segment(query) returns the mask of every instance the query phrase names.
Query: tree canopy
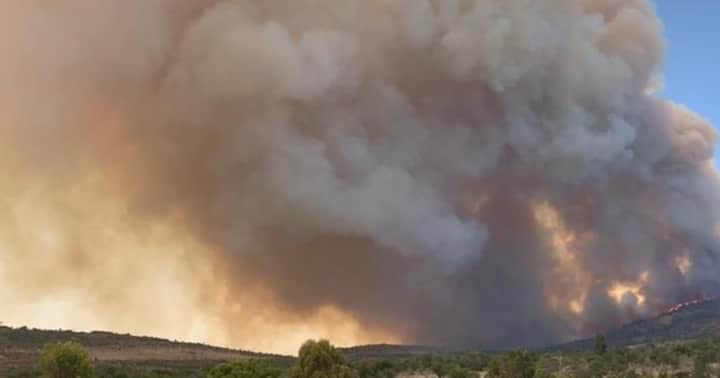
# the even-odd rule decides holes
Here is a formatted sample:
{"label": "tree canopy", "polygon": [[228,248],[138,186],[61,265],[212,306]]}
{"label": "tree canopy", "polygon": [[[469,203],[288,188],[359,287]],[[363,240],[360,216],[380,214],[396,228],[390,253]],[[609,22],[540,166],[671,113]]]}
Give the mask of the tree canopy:
{"label": "tree canopy", "polygon": [[326,340],[314,341],[316,340],[309,340],[302,345],[300,349],[297,363],[289,375],[293,378],[357,378],[357,372],[348,365],[340,352]]}
{"label": "tree canopy", "polygon": [[44,378],[90,378],[94,376],[94,369],[90,358],[86,350],[80,344],[73,342],[65,342],[61,343],[47,344],[43,350],[39,361],[41,376]]}

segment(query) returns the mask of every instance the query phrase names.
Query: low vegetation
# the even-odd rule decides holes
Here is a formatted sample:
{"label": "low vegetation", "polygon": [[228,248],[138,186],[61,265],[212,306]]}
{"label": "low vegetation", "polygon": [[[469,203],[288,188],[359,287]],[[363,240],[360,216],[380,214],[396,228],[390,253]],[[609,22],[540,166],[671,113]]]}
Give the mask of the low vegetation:
{"label": "low vegetation", "polygon": [[596,337],[593,349],[582,351],[547,351],[543,352],[513,351],[505,353],[438,353],[408,356],[348,358],[327,341],[307,341],[300,349],[298,357],[291,366],[266,358],[253,358],[221,363],[209,368],[185,369],[155,369],[127,366],[95,366],[83,347],[76,342],[52,343],[45,347],[35,368],[9,371],[0,374],[4,378],[38,377],[49,378],[301,378],[388,378],[401,376],[463,378],[520,378],[577,377],[581,378],[680,377],[692,378],[717,377],[720,372],[720,338],[707,338],[699,340],[616,348],[608,347],[604,337]]}
{"label": "low vegetation", "polygon": [[207,378],[279,378],[283,375],[283,371],[266,360],[250,359],[252,360],[244,360],[220,364],[210,369],[207,375]]}

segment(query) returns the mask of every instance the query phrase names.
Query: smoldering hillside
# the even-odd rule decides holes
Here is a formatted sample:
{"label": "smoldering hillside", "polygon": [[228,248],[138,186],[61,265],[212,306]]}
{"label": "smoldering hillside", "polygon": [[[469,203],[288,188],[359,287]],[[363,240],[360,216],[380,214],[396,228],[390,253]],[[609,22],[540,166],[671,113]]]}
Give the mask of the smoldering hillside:
{"label": "smoldering hillside", "polygon": [[712,160],[717,135],[709,123],[684,107],[653,95],[662,78],[663,29],[648,0],[294,0],[157,0],[95,0],[40,2],[9,0],[0,4],[0,165],[5,173],[0,179],[0,304],[7,321],[62,327],[99,327],[278,351],[306,337],[332,337],[341,343],[384,341],[491,347],[547,344],[585,335],[698,296],[711,296],[718,292],[718,176]]}

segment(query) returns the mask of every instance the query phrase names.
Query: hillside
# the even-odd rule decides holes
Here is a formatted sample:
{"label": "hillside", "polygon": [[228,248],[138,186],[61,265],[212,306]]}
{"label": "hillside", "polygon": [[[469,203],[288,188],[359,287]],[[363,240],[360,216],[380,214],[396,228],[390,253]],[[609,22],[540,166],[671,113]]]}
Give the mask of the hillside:
{"label": "hillside", "polygon": [[[157,369],[186,370],[197,373],[208,367],[223,361],[253,358],[271,358],[276,365],[288,367],[294,362],[293,357],[257,353],[216,347],[201,344],[176,342],[158,338],[116,334],[107,332],[80,332],[41,330],[22,328],[0,327],[0,372],[10,370],[21,371],[35,366],[42,346],[49,342],[75,341],[84,345],[98,366],[153,370]],[[622,347],[652,344],[661,345],[676,356],[675,369],[688,369],[692,353],[678,352],[672,349],[676,341],[684,341],[711,336],[720,337],[720,301],[715,300],[688,304],[656,317],[631,323],[605,334],[609,346],[621,348],[610,357],[635,358],[639,367],[658,350],[645,351],[641,348],[626,348]],[[470,353],[444,348],[425,346],[379,344],[340,348],[341,352],[360,369],[376,363],[386,367],[414,366],[419,363],[444,364],[469,364],[478,370],[493,358],[503,358],[503,353]],[[537,351],[541,361],[550,362],[564,358],[576,360],[578,369],[590,368],[592,354],[585,353],[593,348],[593,339],[585,339]],[[715,349],[715,340],[709,344]],[[420,356],[433,355],[430,359]],[[636,352],[622,352],[635,349]]]}
{"label": "hillside", "polygon": [[[720,300],[711,300],[686,305],[672,312],[667,312],[657,317],[635,321],[619,328],[605,333],[608,345],[618,347],[654,343],[688,340],[712,336],[720,336]],[[552,348],[560,350],[575,350],[588,349],[592,347],[593,339],[586,339],[565,344]]]}
{"label": "hillside", "polygon": [[[684,305],[655,317],[632,322],[604,334],[610,347],[623,347],[644,344],[691,340],[711,336],[720,336],[720,300],[709,300]],[[438,347],[426,346],[396,345],[380,344],[343,348],[342,351],[350,358],[401,358],[424,354],[437,354],[459,352],[459,350]],[[593,345],[593,338],[589,338],[540,349],[540,351],[569,351],[590,350]]]}
{"label": "hillside", "polygon": [[445,353],[456,352],[456,350],[445,348],[429,346],[415,345],[374,344],[376,345],[364,345],[345,348],[339,348],[344,355],[351,360],[357,359],[380,358],[406,358],[420,355],[431,354],[441,354]]}
{"label": "hillside", "polygon": [[80,332],[30,329],[26,328],[13,328],[0,326],[0,369],[21,368],[34,365],[44,344],[55,342],[76,341],[85,346],[94,360],[101,365],[128,365],[146,367],[196,368],[209,366],[221,361],[249,358],[271,358],[287,364],[293,359],[289,357],[215,347],[201,344],[176,342],[158,338],[117,334],[106,332]]}

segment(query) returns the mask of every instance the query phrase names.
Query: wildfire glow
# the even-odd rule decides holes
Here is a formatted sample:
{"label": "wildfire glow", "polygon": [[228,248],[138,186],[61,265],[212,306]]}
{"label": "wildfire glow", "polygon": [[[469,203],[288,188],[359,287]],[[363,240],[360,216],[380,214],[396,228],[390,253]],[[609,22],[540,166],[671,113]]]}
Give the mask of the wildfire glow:
{"label": "wildfire glow", "polygon": [[584,298],[580,299],[582,300],[577,299],[570,302],[570,311],[574,314],[579,315],[583,313],[584,311]]}
{"label": "wildfire glow", "polygon": [[621,304],[626,296],[630,295],[636,299],[637,304],[641,306],[645,304],[646,300],[646,297],[643,292],[646,285],[649,279],[649,272],[645,272],[640,275],[638,280],[634,282],[618,282],[613,284],[608,291],[608,294],[616,303]]}
{"label": "wildfire glow", "polygon": [[[84,331],[101,330],[154,336],[269,352],[291,354],[308,338],[330,338],[340,346],[385,342],[400,343],[402,339],[393,335],[364,327],[350,314],[333,305],[324,306],[315,311],[301,315],[279,305],[261,288],[252,288],[230,300],[224,291],[230,290],[227,264],[212,248],[186,233],[180,220],[169,217],[146,223],[134,219],[121,195],[114,195],[115,177],[103,176],[101,167],[87,167],[93,173],[78,179],[70,191],[53,181],[55,177],[14,156],[12,146],[3,141],[0,145],[4,158],[0,163],[0,168],[13,174],[0,176],[0,195],[12,199],[0,216],[0,310],[6,309],[1,320],[6,325]],[[103,133],[87,133],[94,141],[88,145],[111,143],[116,149],[124,142],[121,134],[111,132],[117,128],[106,127]],[[77,123],[80,128],[104,117],[105,108],[94,108],[93,117],[82,118]]]}
{"label": "wildfire glow", "polygon": [[546,202],[544,202],[534,208],[534,215],[539,224],[551,234],[551,242],[554,248],[554,256],[560,263],[573,266],[576,261],[574,254],[571,250],[570,246],[575,241],[575,235],[569,230],[568,230],[556,209]]}
{"label": "wildfire glow", "polygon": [[[222,282],[224,274],[205,246],[185,236],[171,223],[157,225],[141,238],[129,227],[122,216],[111,209],[99,207],[99,199],[94,209],[96,216],[84,214],[96,226],[78,248],[105,251],[102,255],[75,255],[67,249],[69,236],[77,233],[80,228],[91,229],[89,224],[75,224],[59,216],[51,205],[38,200],[16,202],[13,214],[24,224],[34,223],[32,235],[21,230],[5,229],[0,231],[0,246],[4,252],[0,259],[0,282],[15,282],[23,285],[29,278],[43,276],[45,281],[25,285],[23,291],[8,285],[0,287],[0,308],[12,308],[2,319],[7,325],[88,331],[106,330],[200,342],[232,347],[288,354],[295,353],[302,342],[310,338],[330,338],[340,346],[386,342],[401,343],[401,338],[362,327],[353,316],[333,306],[326,306],[311,314],[296,316],[274,305],[272,301],[257,293],[248,294],[243,301],[223,309],[235,313],[238,324],[227,324],[225,319],[214,317],[218,302],[205,303],[204,295],[223,296],[220,292],[212,292],[205,282]],[[88,295],[93,287],[115,292],[115,297],[107,298]],[[43,259],[16,259],[26,250],[35,250]],[[2,271],[6,259],[12,259],[13,271]],[[92,271],[67,266],[76,263],[92,266]],[[31,304],[23,302],[27,294],[38,299]],[[122,313],[128,316],[112,316],[111,313]]]}
{"label": "wildfire glow", "polygon": [[692,263],[690,259],[687,255],[682,255],[684,256],[679,256],[675,258],[675,265],[680,272],[685,276],[687,276],[690,271],[692,267]]}
{"label": "wildfire glow", "polygon": [[[552,247],[553,257],[557,264],[555,274],[565,282],[569,281],[570,284],[565,286],[575,288],[571,293],[567,293],[560,298],[554,292],[550,297],[550,306],[560,313],[568,311],[575,315],[581,315],[584,311],[584,305],[588,284],[587,275],[576,256],[576,247],[578,243],[578,238],[566,225],[559,212],[549,202],[541,202],[533,207],[533,214],[536,221],[544,233],[549,236],[549,241]],[[553,292],[554,288],[548,288],[548,291]]]}

